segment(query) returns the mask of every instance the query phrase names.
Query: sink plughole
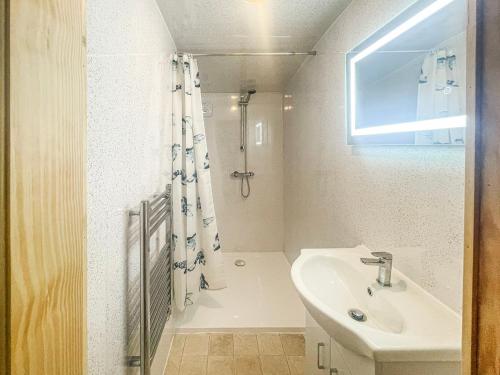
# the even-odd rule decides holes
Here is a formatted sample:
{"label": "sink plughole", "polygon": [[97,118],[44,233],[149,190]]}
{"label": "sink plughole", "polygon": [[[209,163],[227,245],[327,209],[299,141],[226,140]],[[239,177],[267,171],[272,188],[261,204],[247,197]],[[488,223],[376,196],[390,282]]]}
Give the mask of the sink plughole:
{"label": "sink plughole", "polygon": [[[392,287],[382,287],[376,282],[377,270],[373,267],[365,267],[358,259],[370,255],[370,250],[363,246],[348,249],[318,249],[304,250],[292,266],[292,278],[301,298],[309,312],[322,327],[343,346],[357,353],[376,360],[385,361],[460,361],[461,319],[456,313],[409,279],[396,269],[393,269]],[[348,312],[353,309],[362,312],[367,318],[363,321],[354,320]]]}

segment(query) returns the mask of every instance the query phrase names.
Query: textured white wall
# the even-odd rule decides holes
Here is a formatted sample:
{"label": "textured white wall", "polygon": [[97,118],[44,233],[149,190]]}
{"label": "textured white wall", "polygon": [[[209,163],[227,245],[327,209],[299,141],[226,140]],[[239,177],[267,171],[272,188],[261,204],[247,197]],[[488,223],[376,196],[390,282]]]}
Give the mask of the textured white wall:
{"label": "textured white wall", "polygon": [[[255,177],[250,179],[251,193],[249,198],[243,199],[240,194],[240,181],[229,176],[234,170],[243,171],[244,167],[243,153],[239,151],[240,143],[240,110],[238,104],[238,94],[211,94],[203,94],[204,102],[213,106],[213,116],[205,119],[208,146],[211,162],[211,169],[214,200],[223,251],[282,251],[284,246],[283,231],[283,132],[282,95],[278,93],[258,93],[252,97],[248,109],[248,160],[249,170],[255,172]],[[263,124],[263,145],[257,145],[255,141],[255,125],[260,122]]]}
{"label": "textured white wall", "polygon": [[170,117],[171,105],[169,54],[175,50],[175,46],[155,0],[88,0],[87,4],[88,62],[88,252],[88,306],[87,310],[88,328],[88,374],[122,374],[127,371],[124,367],[126,336],[126,322],[127,290],[130,279],[134,279],[138,257],[137,241],[131,239],[127,210],[152,193],[163,189],[169,178],[170,132],[167,126]]}
{"label": "textured white wall", "polygon": [[464,148],[401,146],[350,147],[346,145],[345,122],[345,53],[413,2],[413,0],[354,0],[316,45],[319,55],[306,61],[290,83],[286,94],[293,94],[292,103],[295,109],[285,114],[284,136],[285,184],[285,250],[289,259],[293,261],[303,247],[344,247],[364,243],[374,250],[388,250],[395,254],[395,266],[437,297],[456,310],[460,309],[462,280],[464,169]]}

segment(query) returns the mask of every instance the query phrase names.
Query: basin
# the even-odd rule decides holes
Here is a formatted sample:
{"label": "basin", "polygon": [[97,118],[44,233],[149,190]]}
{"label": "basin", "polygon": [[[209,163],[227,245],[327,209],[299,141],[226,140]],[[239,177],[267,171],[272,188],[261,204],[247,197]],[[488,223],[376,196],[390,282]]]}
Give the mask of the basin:
{"label": "basin", "polygon": [[[382,362],[426,361],[431,362],[459,362],[461,354],[461,320],[458,314],[426,291],[395,268],[392,272],[392,287],[384,287],[376,283],[378,267],[368,267],[360,262],[360,257],[370,257],[371,251],[365,245],[353,248],[325,249],[304,249],[293,265],[291,271],[292,280],[307,310],[323,329],[341,345],[360,355]],[[353,317],[351,310],[357,312]]]}

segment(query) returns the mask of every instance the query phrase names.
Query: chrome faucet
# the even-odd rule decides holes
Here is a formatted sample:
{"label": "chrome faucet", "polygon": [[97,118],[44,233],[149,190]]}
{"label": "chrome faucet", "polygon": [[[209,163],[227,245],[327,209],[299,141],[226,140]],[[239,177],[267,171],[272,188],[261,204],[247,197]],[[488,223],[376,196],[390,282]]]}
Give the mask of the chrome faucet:
{"label": "chrome faucet", "polygon": [[381,285],[385,287],[391,287],[391,281],[392,261],[393,257],[391,253],[385,252],[372,252],[371,254],[377,258],[360,258],[361,262],[366,265],[374,265],[379,266],[379,270],[378,275],[377,282]]}

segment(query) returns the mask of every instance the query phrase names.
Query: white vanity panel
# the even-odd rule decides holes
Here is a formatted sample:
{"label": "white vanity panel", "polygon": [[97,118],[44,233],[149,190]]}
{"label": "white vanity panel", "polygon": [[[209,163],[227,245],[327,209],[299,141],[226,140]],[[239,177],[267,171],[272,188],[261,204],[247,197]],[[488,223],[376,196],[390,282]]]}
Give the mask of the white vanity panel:
{"label": "white vanity panel", "polygon": [[375,375],[375,365],[374,361],[366,357],[361,356],[344,347],[331,338],[331,352],[332,362],[331,360],[332,375],[337,375],[333,370],[337,369],[338,375]]}
{"label": "white vanity panel", "polygon": [[330,336],[321,328],[306,310],[306,322],[305,335],[306,351],[305,370],[305,374],[310,375],[330,375]]}
{"label": "white vanity panel", "polygon": [[389,375],[402,375],[400,374],[409,375],[461,375],[461,370],[460,363],[456,362],[386,362],[382,363],[378,363],[377,366],[376,374]]}
{"label": "white vanity panel", "polygon": [[419,375],[460,375],[460,362],[377,362],[364,356],[359,355],[337,343],[314,319],[306,310],[306,328],[305,332],[306,348],[305,375],[312,375]]}

